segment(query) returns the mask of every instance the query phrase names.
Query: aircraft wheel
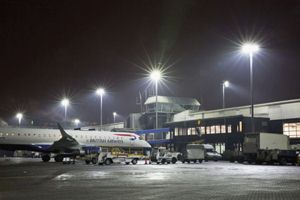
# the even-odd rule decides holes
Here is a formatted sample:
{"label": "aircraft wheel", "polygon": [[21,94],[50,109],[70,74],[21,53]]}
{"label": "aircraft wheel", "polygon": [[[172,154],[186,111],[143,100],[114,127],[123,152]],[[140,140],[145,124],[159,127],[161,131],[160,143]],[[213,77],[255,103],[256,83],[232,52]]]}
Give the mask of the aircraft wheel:
{"label": "aircraft wheel", "polygon": [[42,157],[42,161],[45,162],[49,162],[50,158],[50,156],[48,155],[43,155]]}
{"label": "aircraft wheel", "polygon": [[63,156],[58,154],[58,156],[57,154],[54,158],[55,162],[62,162],[63,160]]}

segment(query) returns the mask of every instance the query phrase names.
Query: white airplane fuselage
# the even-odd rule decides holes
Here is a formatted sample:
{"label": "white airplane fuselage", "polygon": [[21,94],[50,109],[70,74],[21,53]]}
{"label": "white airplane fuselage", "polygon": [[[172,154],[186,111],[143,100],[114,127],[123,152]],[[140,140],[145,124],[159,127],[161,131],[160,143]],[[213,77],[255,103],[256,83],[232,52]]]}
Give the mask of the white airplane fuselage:
{"label": "white airplane fuselage", "polygon": [[[62,136],[59,129],[44,129],[22,128],[0,128],[0,149],[20,150],[25,149],[31,149],[37,151],[46,151],[54,142],[59,140]],[[94,131],[72,130],[66,130],[67,134],[74,138],[80,145],[82,147],[117,147],[140,148],[149,148],[151,147],[149,143],[145,141],[140,139],[139,135],[132,133],[115,132],[101,131]]]}

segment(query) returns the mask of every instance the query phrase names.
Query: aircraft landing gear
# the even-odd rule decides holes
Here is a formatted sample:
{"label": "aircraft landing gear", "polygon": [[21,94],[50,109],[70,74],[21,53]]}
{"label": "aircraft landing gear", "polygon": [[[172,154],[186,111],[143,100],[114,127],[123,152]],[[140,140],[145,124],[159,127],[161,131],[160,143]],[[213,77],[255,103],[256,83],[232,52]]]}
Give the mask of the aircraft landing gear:
{"label": "aircraft landing gear", "polygon": [[63,156],[59,154],[54,157],[55,162],[62,162],[63,160]]}
{"label": "aircraft landing gear", "polygon": [[49,162],[50,158],[50,155],[46,154],[42,155],[42,161],[45,162]]}

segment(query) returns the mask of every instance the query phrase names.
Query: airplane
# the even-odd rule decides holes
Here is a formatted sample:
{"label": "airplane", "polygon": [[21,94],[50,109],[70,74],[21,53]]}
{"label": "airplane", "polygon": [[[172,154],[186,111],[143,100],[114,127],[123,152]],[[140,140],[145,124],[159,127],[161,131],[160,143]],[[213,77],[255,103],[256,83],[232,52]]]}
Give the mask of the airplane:
{"label": "airplane", "polygon": [[22,128],[16,128],[6,127],[0,128],[0,149],[13,151],[18,150],[28,150],[42,153],[42,161],[47,162],[51,159],[50,154],[52,153],[56,154],[54,158],[55,162],[61,162],[64,157],[75,157],[79,155],[81,156],[91,152],[98,152],[101,147],[109,147],[132,148],[151,148],[151,146],[146,140],[141,140],[139,135],[132,133],[113,132],[105,131],[94,131],[72,130],[68,130],[68,133],[64,130],[60,124],[58,124],[58,129],[44,129]]}

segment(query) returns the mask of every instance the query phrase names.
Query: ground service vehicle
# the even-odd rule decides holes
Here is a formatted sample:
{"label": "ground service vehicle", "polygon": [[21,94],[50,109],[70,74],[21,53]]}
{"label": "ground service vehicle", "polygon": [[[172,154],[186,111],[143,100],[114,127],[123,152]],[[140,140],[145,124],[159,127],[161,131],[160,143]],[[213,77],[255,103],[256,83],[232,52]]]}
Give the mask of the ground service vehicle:
{"label": "ground service vehicle", "polygon": [[146,157],[142,154],[138,154],[137,152],[133,153],[129,153],[125,152],[120,149],[116,148],[112,148],[114,149],[102,149],[102,150],[98,156],[98,157],[97,161],[99,165],[104,165],[102,164],[109,165],[113,163],[123,163],[128,164],[132,163],[133,165],[137,164],[138,160],[143,159]]}
{"label": "ground service vehicle", "polygon": [[235,156],[235,161],[242,162],[246,161],[249,163],[253,162],[259,164],[265,162],[269,164],[278,163],[283,165],[287,163],[296,164],[297,162],[297,155],[296,150],[290,150],[289,140],[288,136],[282,134],[270,133],[247,133],[245,135],[243,147],[243,151],[241,155]]}
{"label": "ground service vehicle", "polygon": [[168,164],[172,163],[175,164],[179,159],[180,161],[181,155],[182,157],[181,153],[177,152],[171,152],[164,147],[157,147],[152,149],[150,158],[151,162],[156,162],[158,164],[162,163],[163,164],[167,163]]}
{"label": "ground service vehicle", "polygon": [[201,144],[187,144],[186,147],[186,151],[183,153],[181,161],[182,161],[182,163],[188,162],[186,163],[194,162],[195,164],[198,160],[201,164],[205,157],[205,153],[204,146]]}
{"label": "ground service vehicle", "polygon": [[222,159],[222,155],[217,152],[211,144],[202,144],[204,148],[205,152],[205,161],[211,160],[216,161],[220,160]]}

